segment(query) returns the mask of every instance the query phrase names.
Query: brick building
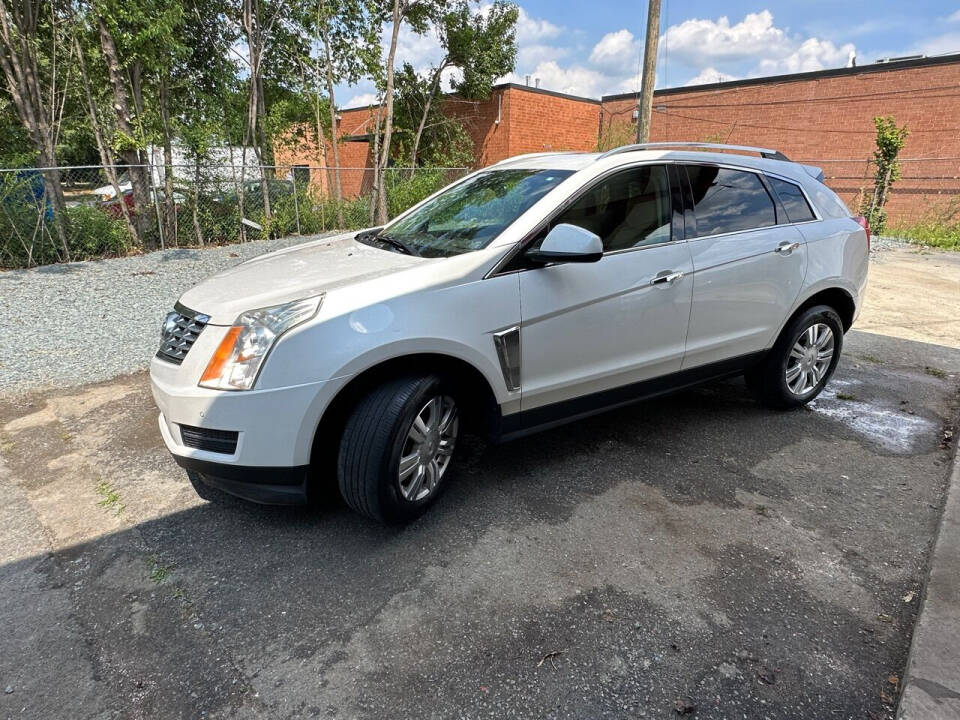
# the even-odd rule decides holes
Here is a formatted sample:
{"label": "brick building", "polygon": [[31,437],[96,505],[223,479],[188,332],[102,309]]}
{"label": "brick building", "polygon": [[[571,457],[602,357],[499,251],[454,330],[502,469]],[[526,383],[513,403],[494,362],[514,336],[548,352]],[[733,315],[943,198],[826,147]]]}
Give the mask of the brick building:
{"label": "brick building", "polygon": [[[860,192],[871,187],[872,169],[869,162],[874,149],[873,117],[890,115],[911,131],[903,152],[903,178],[896,184],[887,208],[893,221],[915,219],[960,201],[960,54],[821,71],[660,90],[655,93],[651,141],[709,141],[777,148],[792,159],[823,167],[828,183],[853,207]],[[600,101],[516,84],[497,85],[487,100],[478,103],[461,101],[451,95],[446,100],[446,112],[461,119],[474,142],[477,168],[520,153],[556,150],[590,150],[630,142],[635,132],[636,94],[604,96]],[[348,169],[343,174],[344,191],[351,196],[369,189],[371,157],[369,141],[377,107],[342,110],[339,126],[341,166]],[[293,151],[277,152],[280,164],[324,164],[316,146],[306,142]]]}

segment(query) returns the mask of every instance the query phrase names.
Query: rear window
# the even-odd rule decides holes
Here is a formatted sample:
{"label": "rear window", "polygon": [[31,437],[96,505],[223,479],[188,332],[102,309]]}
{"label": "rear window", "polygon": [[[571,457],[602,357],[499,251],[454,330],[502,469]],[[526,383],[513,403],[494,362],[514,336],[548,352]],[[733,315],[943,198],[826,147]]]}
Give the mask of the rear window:
{"label": "rear window", "polygon": [[773,177],[767,177],[777,194],[786,213],[788,222],[793,223],[803,222],[814,220],[815,216],[806,200],[800,187],[793,183]]}
{"label": "rear window", "polygon": [[760,178],[754,173],[704,165],[688,165],[687,170],[693,197],[696,220],[696,237],[735,232],[777,225],[775,205]]}
{"label": "rear window", "polygon": [[831,190],[827,186],[820,183],[811,183],[810,188],[812,198],[822,217],[831,218],[839,218],[850,217],[851,213],[840,198]]}

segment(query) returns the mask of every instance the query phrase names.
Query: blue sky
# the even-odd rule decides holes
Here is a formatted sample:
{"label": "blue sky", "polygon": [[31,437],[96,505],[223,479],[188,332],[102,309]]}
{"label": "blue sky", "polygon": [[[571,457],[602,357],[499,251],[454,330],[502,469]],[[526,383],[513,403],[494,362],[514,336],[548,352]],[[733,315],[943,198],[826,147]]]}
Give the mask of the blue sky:
{"label": "blue sky", "polygon": [[[790,2],[708,2],[704,0],[663,0],[657,87],[669,87],[728,79],[762,76],[846,66],[853,53],[859,66],[882,57],[921,53],[931,55],[960,51],[960,0],[914,0],[910,2],[847,0],[805,0]],[[521,82],[526,74],[540,79],[542,88],[592,97],[637,90],[640,53],[645,29],[647,1],[589,0],[582,2],[551,2],[547,0],[525,0],[519,3],[518,42],[519,55],[515,73],[503,79]],[[433,36],[417,36],[404,29],[399,37],[398,62],[408,61],[424,73],[440,56],[440,47]],[[351,107],[376,101],[369,82],[357,86],[339,88],[338,104]]]}

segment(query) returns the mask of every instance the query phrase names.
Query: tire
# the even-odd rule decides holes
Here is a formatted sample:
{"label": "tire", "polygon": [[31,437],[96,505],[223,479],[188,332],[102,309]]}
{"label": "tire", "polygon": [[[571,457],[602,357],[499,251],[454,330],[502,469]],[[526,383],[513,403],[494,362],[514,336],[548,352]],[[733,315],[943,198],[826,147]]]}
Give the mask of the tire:
{"label": "tire", "polygon": [[[805,310],[791,320],[781,333],[774,346],[760,363],[745,373],[747,383],[763,405],[776,409],[790,409],[804,405],[818,396],[832,376],[840,357],[843,343],[843,327],[841,319],[834,309],[826,305],[817,305]],[[804,349],[811,347],[811,327],[818,349],[804,356]],[[826,351],[828,344],[832,352],[828,360],[818,360]],[[791,380],[787,378],[788,367],[791,371]],[[824,326],[830,330],[829,335],[822,330]]]}
{"label": "tire", "polygon": [[[337,472],[341,494],[348,505],[357,512],[384,523],[393,524],[410,522],[424,513],[442,492],[446,473],[451,463],[459,426],[457,406],[452,394],[438,375],[404,376],[388,381],[373,389],[356,404],[345,424],[338,455]],[[421,444],[413,437],[425,438]],[[406,463],[401,470],[401,457]],[[426,428],[428,432],[422,433],[419,428]],[[420,420],[415,431],[414,422]]]}

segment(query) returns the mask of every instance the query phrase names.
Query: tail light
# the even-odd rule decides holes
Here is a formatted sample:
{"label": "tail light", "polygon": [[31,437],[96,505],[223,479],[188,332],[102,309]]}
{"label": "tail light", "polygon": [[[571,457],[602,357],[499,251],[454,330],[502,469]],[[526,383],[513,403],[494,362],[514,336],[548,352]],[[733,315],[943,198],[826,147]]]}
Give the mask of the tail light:
{"label": "tail light", "polygon": [[871,232],[868,220],[863,216],[856,216],[855,220],[865,231],[866,235],[868,250],[870,249],[871,239]]}

